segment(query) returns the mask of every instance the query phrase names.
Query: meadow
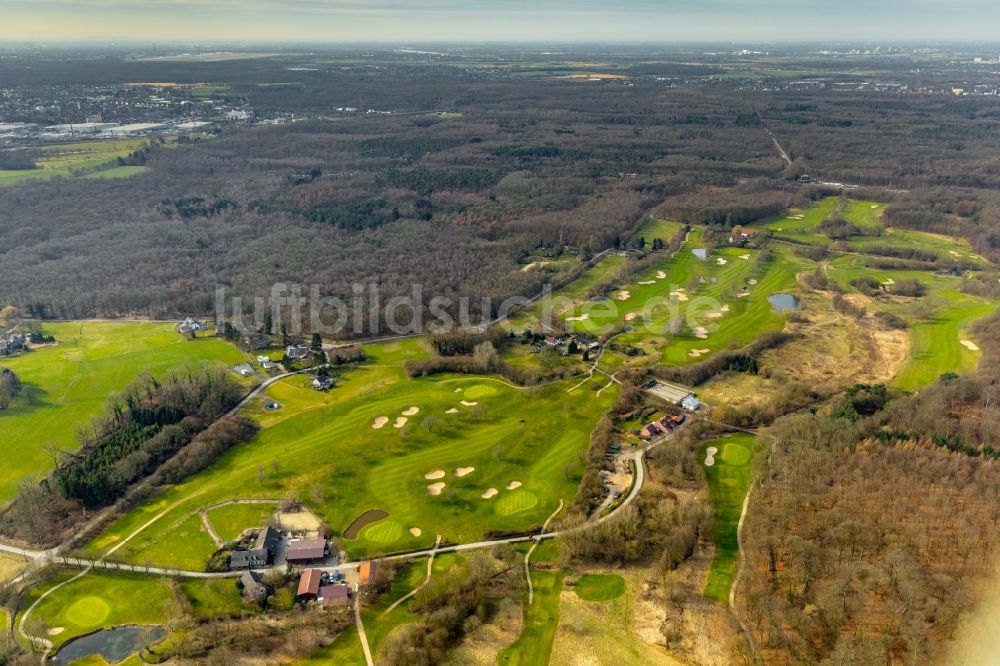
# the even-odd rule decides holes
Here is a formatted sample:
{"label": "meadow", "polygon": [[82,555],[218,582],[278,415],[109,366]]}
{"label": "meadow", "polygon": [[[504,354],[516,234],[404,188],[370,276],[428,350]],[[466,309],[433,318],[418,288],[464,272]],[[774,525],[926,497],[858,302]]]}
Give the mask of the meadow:
{"label": "meadow", "polygon": [[86,171],[86,177],[123,177],[141,173],[146,167],[118,167],[115,163],[116,158],[123,157],[147,145],[149,140],[138,138],[125,138],[50,145],[41,148],[36,163],[38,168],[31,170],[0,170],[0,187],[11,186],[34,180],[46,180],[58,177],[72,178]]}
{"label": "meadow", "polygon": [[[243,498],[300,499],[339,535],[363,512],[380,508],[390,515],[364,528],[356,539],[341,542],[352,558],[432,545],[436,534],[455,542],[472,542],[492,530],[527,530],[540,525],[562,499],[567,501],[575,495],[591,430],[615,397],[615,390],[566,392],[575,382],[564,382],[537,389],[519,389],[496,377],[439,376],[409,380],[401,361],[428,355],[423,339],[368,345],[369,363],[346,371],[334,391],[319,393],[308,387],[308,377],[292,377],[273,385],[261,401],[273,399],[283,407],[270,413],[259,406],[248,411],[265,427],[254,440],[227,453],[205,472],[144,503],[120,519],[86,548],[90,554],[104,551],[158,515],[158,520],[117,553],[132,562],[201,568],[212,550],[196,516],[198,509],[225,500]],[[192,537],[180,545],[175,538],[177,529]],[[230,533],[239,526],[228,520],[224,528]]]}
{"label": "meadow", "polygon": [[175,332],[173,323],[86,321],[63,323],[44,323],[43,332],[56,338],[57,344],[40,348],[20,356],[0,359],[0,367],[8,367],[22,379],[24,387],[9,409],[0,412],[0,424],[5,442],[17,442],[5,450],[5,463],[0,469],[0,504],[11,499],[20,480],[30,476],[40,476],[53,468],[53,461],[45,449],[49,442],[68,452],[78,449],[77,429],[102,413],[108,396],[127,386],[145,371],[157,374],[188,363],[211,362],[234,364],[245,359],[245,355],[224,341],[213,338],[186,340]]}
{"label": "meadow", "polygon": [[[699,460],[704,470],[712,501],[713,515],[710,532],[716,550],[708,575],[704,592],[705,597],[724,604],[728,604],[729,592],[739,565],[739,548],[737,530],[744,500],[749,487],[754,451],[754,436],[747,434],[735,434],[704,443],[699,449]],[[710,447],[716,450],[712,456],[708,452]]]}

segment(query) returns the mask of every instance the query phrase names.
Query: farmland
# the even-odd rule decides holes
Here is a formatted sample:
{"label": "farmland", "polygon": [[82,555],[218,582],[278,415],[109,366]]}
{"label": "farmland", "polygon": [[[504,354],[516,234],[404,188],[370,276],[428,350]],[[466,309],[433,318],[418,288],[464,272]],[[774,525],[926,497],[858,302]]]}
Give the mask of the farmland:
{"label": "farmland", "polygon": [[18,357],[3,359],[2,364],[18,374],[26,387],[8,410],[4,410],[0,415],[5,441],[18,441],[18,446],[7,450],[4,466],[0,470],[0,502],[11,499],[19,480],[30,475],[39,475],[54,465],[45,448],[49,442],[63,450],[72,451],[79,447],[76,430],[101,413],[108,396],[122,389],[146,371],[156,374],[190,363],[217,362],[232,364],[244,359],[245,355],[223,341],[214,338],[187,341],[176,333],[172,323],[87,321],[68,323],[46,323],[43,328],[45,334],[55,336],[56,344],[40,348]]}
{"label": "farmland", "polygon": [[0,187],[8,187],[34,180],[46,180],[59,177],[64,178],[71,178],[83,175],[87,177],[121,177],[140,173],[144,167],[120,167],[115,165],[116,158],[125,156],[148,145],[148,139],[114,139],[52,145],[41,148],[36,162],[38,168],[31,170],[0,170]]}

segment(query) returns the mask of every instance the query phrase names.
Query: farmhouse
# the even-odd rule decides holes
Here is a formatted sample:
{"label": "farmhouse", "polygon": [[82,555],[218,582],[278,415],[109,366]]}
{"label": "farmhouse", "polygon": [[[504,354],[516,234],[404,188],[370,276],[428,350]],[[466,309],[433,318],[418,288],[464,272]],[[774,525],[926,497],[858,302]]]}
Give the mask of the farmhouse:
{"label": "farmhouse", "polygon": [[267,597],[267,588],[258,575],[250,571],[245,571],[239,579],[242,587],[243,598],[246,600],[261,600]]}
{"label": "farmhouse", "polygon": [[333,385],[333,379],[328,376],[318,376],[313,379],[312,384],[313,388],[318,391],[327,391],[331,389]]}
{"label": "farmhouse", "polygon": [[277,367],[275,363],[271,359],[264,355],[258,355],[257,358],[258,363],[261,365],[262,369],[269,371]]}
{"label": "farmhouse", "polygon": [[317,599],[319,595],[323,575],[321,571],[317,569],[309,569],[304,571],[299,581],[296,598],[301,601],[308,601]]}
{"label": "farmhouse", "polygon": [[327,543],[326,539],[311,539],[307,540],[293,541],[285,555],[286,562],[293,565],[314,564],[324,563],[327,555]]}
{"label": "farmhouse", "polygon": [[243,363],[234,367],[233,370],[238,374],[243,377],[248,377],[253,375],[254,371],[249,363]]}
{"label": "farmhouse", "polygon": [[739,245],[745,245],[753,239],[756,232],[752,229],[746,228],[739,225],[733,227],[729,240],[730,244]]}
{"label": "farmhouse", "polygon": [[183,335],[194,335],[196,332],[206,330],[206,326],[202,323],[190,317],[187,317],[177,325],[177,331]]}
{"label": "farmhouse", "polygon": [[308,347],[301,345],[291,345],[286,347],[285,354],[290,360],[302,360],[308,358],[312,352]]}
{"label": "farmhouse", "polygon": [[349,606],[351,595],[350,587],[345,584],[339,584],[337,585],[329,585],[323,586],[319,589],[318,600],[324,608],[341,607]]}
{"label": "farmhouse", "polygon": [[280,546],[281,540],[280,534],[272,528],[266,527],[258,533],[253,548],[233,551],[230,558],[230,570],[236,570],[267,566],[273,561],[274,557]]}
{"label": "farmhouse", "polygon": [[664,432],[662,428],[656,423],[652,422],[643,427],[639,434],[644,438],[649,438],[663,434]]}
{"label": "farmhouse", "polygon": [[25,335],[21,334],[10,334],[0,339],[0,355],[11,355],[28,349],[27,339]]}

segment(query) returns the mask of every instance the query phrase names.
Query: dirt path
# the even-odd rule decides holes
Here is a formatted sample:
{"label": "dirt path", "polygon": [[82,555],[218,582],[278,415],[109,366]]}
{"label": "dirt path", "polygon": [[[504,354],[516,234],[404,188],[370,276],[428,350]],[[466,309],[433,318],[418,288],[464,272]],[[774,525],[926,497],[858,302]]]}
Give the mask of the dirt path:
{"label": "dirt path", "polygon": [[[200,517],[203,525],[208,533],[215,543],[216,547],[220,548],[226,543],[217,532],[211,522],[207,515],[208,511],[225,506],[237,504],[280,504],[281,500],[261,499],[235,499],[221,502],[203,508],[198,511]],[[253,527],[261,527],[259,526],[250,526]]]}
{"label": "dirt path", "polygon": [[433,568],[433,563],[437,549],[440,545],[442,538],[441,534],[437,536],[433,549],[428,557],[426,577],[424,582],[399,599],[387,608],[382,614],[383,617],[396,608],[408,599],[412,597],[421,589],[429,583],[432,577]]}
{"label": "dirt path", "polygon": [[[524,566],[528,590],[528,604],[532,606],[534,593],[530,572],[530,558],[536,548],[541,540],[536,540],[529,549],[526,554],[524,560]],[[555,511],[551,514],[543,524],[540,534],[544,534],[550,523],[555,517],[564,507],[564,501],[560,499],[559,505]]]}
{"label": "dirt path", "polygon": [[359,637],[363,650],[367,666],[374,666],[374,662],[372,656],[369,644],[362,620],[358,593],[359,587],[355,584],[355,621]]}

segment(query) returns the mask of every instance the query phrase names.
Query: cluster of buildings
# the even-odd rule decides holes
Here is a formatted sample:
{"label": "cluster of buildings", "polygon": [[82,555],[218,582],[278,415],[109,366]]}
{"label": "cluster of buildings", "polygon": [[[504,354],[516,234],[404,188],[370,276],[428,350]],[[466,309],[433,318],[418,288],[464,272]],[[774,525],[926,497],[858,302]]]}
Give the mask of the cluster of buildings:
{"label": "cluster of buildings", "polygon": [[594,337],[586,334],[575,334],[571,335],[556,336],[552,335],[545,336],[542,340],[535,342],[532,347],[532,353],[539,353],[545,348],[553,349],[560,352],[564,355],[579,352],[586,350],[592,352],[596,351],[601,347],[601,343]]}
{"label": "cluster of buildings", "polygon": [[327,573],[317,569],[308,569],[302,573],[297,590],[296,599],[303,603],[315,602],[325,609],[350,606],[353,596],[351,589],[340,572]]}
{"label": "cluster of buildings", "polygon": [[176,329],[182,335],[193,337],[198,332],[207,330],[207,326],[203,323],[196,320],[190,317],[188,317],[177,324]]}
{"label": "cluster of buildings", "polygon": [[8,356],[28,350],[29,338],[24,334],[14,333],[10,333],[5,336],[0,337],[0,356]]}
{"label": "cluster of buildings", "polygon": [[229,569],[233,571],[264,568],[277,564],[285,563],[294,566],[325,564],[329,560],[336,559],[337,555],[331,553],[328,540],[324,538],[293,539],[271,527],[266,527],[258,531],[252,542],[248,541],[237,546],[230,554]]}
{"label": "cluster of buildings", "polygon": [[646,424],[640,431],[640,436],[647,439],[667,434],[684,423],[686,417],[683,415],[674,415],[672,416],[665,416],[658,420]]}
{"label": "cluster of buildings", "polygon": [[755,230],[737,225],[731,230],[729,241],[730,244],[740,246],[745,246],[751,243],[755,238],[756,234]]}

